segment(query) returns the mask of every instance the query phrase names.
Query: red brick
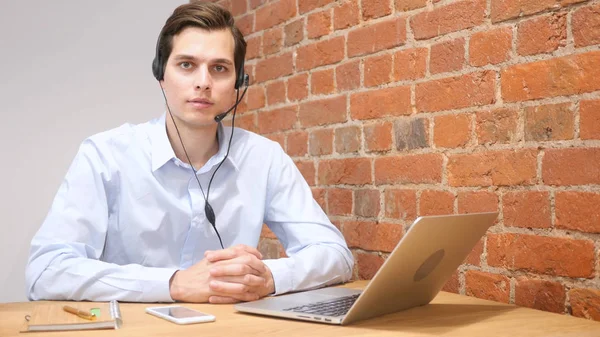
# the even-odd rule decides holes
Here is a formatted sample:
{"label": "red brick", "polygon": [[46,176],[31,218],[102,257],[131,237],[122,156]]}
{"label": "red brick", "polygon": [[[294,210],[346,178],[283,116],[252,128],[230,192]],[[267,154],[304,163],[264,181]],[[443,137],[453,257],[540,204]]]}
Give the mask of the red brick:
{"label": "red brick", "polygon": [[575,44],[576,47],[580,47],[597,44],[600,44],[600,4],[596,4],[589,6],[580,8],[573,12],[572,17],[572,31]]}
{"label": "red brick", "polygon": [[391,116],[408,115],[412,113],[410,98],[410,86],[401,86],[395,87],[352,93],[350,97],[350,111],[352,119],[369,119],[378,118],[386,116]]}
{"label": "red brick", "polygon": [[260,133],[263,134],[287,130],[293,128],[297,120],[296,113],[297,115],[297,107],[286,107],[284,108],[276,109],[268,111],[265,111],[258,113],[258,123],[257,123]]}
{"label": "red brick", "polygon": [[334,13],[334,17],[333,22],[335,30],[339,30],[357,25],[359,22],[359,11],[357,2],[351,0],[344,3],[340,4],[333,9]]}
{"label": "red brick", "polygon": [[571,103],[562,103],[560,104],[553,104],[530,107],[525,107],[525,140],[530,141],[539,141],[564,140],[573,139],[574,135],[574,114],[570,109]]}
{"label": "red brick", "polygon": [[256,22],[255,27],[256,31],[261,31],[270,28],[296,16],[296,0],[279,0],[270,3],[256,10]]}
{"label": "red brick", "polygon": [[399,51],[394,54],[393,81],[412,80],[422,78],[425,76],[426,70],[426,65],[428,54],[428,50],[425,48],[416,48],[412,49],[408,49]]}
{"label": "red brick", "polygon": [[305,131],[295,131],[287,134],[287,154],[291,156],[305,156],[308,151],[308,133]]}
{"label": "red brick", "polygon": [[416,190],[388,189],[386,189],[384,193],[385,205],[385,217],[408,221],[412,221],[417,218]]}
{"label": "red brick", "polygon": [[323,188],[318,188],[313,187],[311,190],[314,198],[320,206],[323,211],[327,213],[327,190]]}
{"label": "red brick", "polygon": [[335,131],[335,145],[337,153],[347,153],[356,152],[360,150],[361,144],[361,129],[357,126],[346,126],[348,127],[337,128]]}
{"label": "red brick", "polygon": [[416,96],[416,106],[419,112],[429,112],[446,110],[463,108],[473,106],[491,104],[495,102],[495,78],[496,74],[492,71],[487,71],[473,73],[416,84],[415,92]]}
{"label": "red brick", "polygon": [[352,214],[353,200],[353,194],[352,190],[348,189],[337,188],[328,189],[327,196],[328,200],[328,204],[329,216],[338,215],[343,216]]}
{"label": "red brick", "polygon": [[313,161],[308,160],[306,161],[295,161],[295,163],[304,178],[310,186],[314,186],[315,185],[316,175],[315,165]]}
{"label": "red brick", "polygon": [[418,154],[412,155],[386,157],[380,157],[375,159],[375,180],[376,184],[420,183],[441,183],[442,175],[442,165],[443,159],[441,154]]}
{"label": "red brick", "polygon": [[458,192],[458,213],[463,214],[483,212],[494,212],[498,211],[498,197],[495,193],[491,192],[483,191],[467,191],[463,192]]}
{"label": "red brick", "polygon": [[347,47],[348,57],[352,57],[367,54],[374,53],[381,50],[388,49],[404,44],[406,40],[406,18],[394,18],[377,23],[354,29],[348,32],[348,40]]}
{"label": "red brick", "polygon": [[396,11],[408,11],[419,8],[425,7],[427,3],[427,0],[395,0],[395,7]]}
{"label": "red brick", "polygon": [[402,226],[398,224],[384,223],[377,223],[369,221],[345,221],[343,224],[343,234],[350,248],[359,248],[365,250],[391,252],[400,240],[403,234]]}
{"label": "red brick", "polygon": [[277,80],[279,81],[270,82],[267,86],[266,91],[267,101],[269,105],[272,105],[280,103],[284,103],[286,99],[286,88],[285,84],[283,80]]}
{"label": "red brick", "polygon": [[564,192],[556,192],[555,200],[556,214],[556,228],[575,230],[590,233],[600,233],[600,213],[597,206],[600,205],[600,193],[566,191]]}
{"label": "red brick", "polygon": [[346,96],[336,96],[338,97],[329,98],[302,103],[300,104],[299,113],[299,119],[302,127],[308,127],[344,122],[347,120],[346,115]]}
{"label": "red brick", "polygon": [[268,0],[249,0],[250,4],[250,8],[253,9],[254,9],[268,2]]}
{"label": "red brick", "polygon": [[264,238],[259,241],[259,244],[257,248],[264,258],[269,259],[275,259],[279,258],[280,250],[281,245],[279,241],[275,239]]}
{"label": "red brick", "polygon": [[566,13],[552,13],[552,14],[520,22],[517,28],[517,53],[521,55],[532,55],[540,53],[549,53],[557,49],[566,45],[567,30]]}
{"label": "red brick", "polygon": [[373,189],[362,189],[360,190],[356,190],[354,194],[354,214],[358,216],[367,217],[376,217],[379,215],[380,207],[380,191]]}
{"label": "red brick", "polygon": [[263,59],[258,61],[256,67],[256,82],[258,83],[273,79],[276,79],[293,73],[293,63],[292,54],[293,53],[289,52],[284,54]]}
{"label": "red brick", "polygon": [[587,0],[538,0],[534,1],[512,0],[491,0],[491,18],[493,23],[519,17],[534,14],[549,9],[555,9],[561,6],[566,6],[570,4],[586,1]]}
{"label": "red brick", "polygon": [[600,184],[600,154],[600,148],[569,148],[565,149],[547,149],[542,161],[542,178],[545,184],[550,185],[575,185]]}
{"label": "red brick", "polygon": [[509,150],[463,154],[449,155],[447,167],[448,177],[448,184],[451,186],[497,186],[530,185],[535,184],[536,180],[537,156],[537,150],[526,149],[524,150]]}
{"label": "red brick", "polygon": [[302,100],[308,96],[308,73],[303,73],[289,78],[287,81],[287,94],[288,100],[293,101]]}
{"label": "red brick", "polygon": [[308,45],[302,46],[297,49],[296,62],[296,71],[308,70],[316,67],[336,63],[340,61],[344,58],[344,49],[345,40],[343,36],[339,36],[330,39],[317,42]]}
{"label": "red brick", "polygon": [[265,91],[263,87],[254,85],[248,88],[247,95],[247,106],[249,110],[253,110],[261,108],[265,106]]}
{"label": "red brick", "polygon": [[487,31],[479,32],[472,35],[470,39],[469,50],[469,61],[472,66],[483,66],[487,64],[497,64],[506,61],[510,58],[510,54],[512,47],[512,31],[511,27],[505,27]]}
{"label": "red brick", "polygon": [[596,320],[596,321],[600,321],[600,290],[596,289],[570,289],[569,292],[570,303],[572,311],[573,316]]}
{"label": "red brick", "polygon": [[276,235],[264,224],[263,224],[260,237],[263,238],[277,239]]}
{"label": "red brick", "polygon": [[464,264],[478,266],[482,265],[481,264],[481,257],[483,253],[483,240],[485,239],[481,238],[476,244],[467,257],[464,262]]}
{"label": "red brick", "polygon": [[318,71],[314,71],[311,76],[311,93],[315,95],[322,94],[329,94],[334,92],[334,68]]}
{"label": "red brick", "polygon": [[510,289],[510,279],[506,276],[495,274],[472,270],[468,270],[465,274],[465,293],[466,295],[498,302],[509,303]]}
{"label": "red brick", "polygon": [[389,122],[378,122],[378,123],[366,125],[364,126],[365,144],[365,151],[369,152],[382,151],[386,151],[391,149],[392,141],[392,124]]}
{"label": "red brick", "polygon": [[261,53],[262,45],[262,37],[261,35],[246,39],[247,44],[246,55],[246,60],[249,60],[262,57],[262,51]]}
{"label": "red brick", "polygon": [[600,100],[592,100],[588,101],[581,101],[579,110],[580,114],[580,135],[581,139],[600,139]]}
{"label": "red brick", "polygon": [[444,291],[458,294],[460,290],[459,274],[459,270],[455,270],[455,271],[444,285],[442,289],[442,291]]}
{"label": "red brick", "polygon": [[300,13],[303,14],[317,8],[326,6],[328,4],[334,1],[335,0],[299,0],[298,3]]}
{"label": "red brick", "polygon": [[348,158],[346,159],[337,159],[321,160],[319,164],[319,184],[324,185],[335,185],[339,184],[358,185],[367,184],[371,182],[371,160],[368,158]]}
{"label": "red brick", "polygon": [[395,144],[398,151],[410,150],[429,147],[429,136],[428,132],[429,128],[429,123],[428,119],[422,118],[412,118],[410,119],[395,119],[394,126]]}
{"label": "red brick", "polygon": [[285,135],[282,133],[272,133],[265,136],[265,137],[275,142],[280,143],[278,144],[282,147],[280,148],[285,148]]}
{"label": "red brick", "polygon": [[319,12],[308,15],[307,20],[306,28],[307,30],[308,38],[313,39],[325,35],[329,34],[331,31],[331,11],[329,10]]}
{"label": "red brick", "polygon": [[272,28],[264,31],[263,36],[263,51],[265,55],[273,54],[278,52],[281,50],[283,42],[283,28]]}
{"label": "red brick", "polygon": [[358,269],[358,275],[359,279],[365,280],[370,280],[376,273],[385,261],[383,257],[375,253],[360,253],[360,252],[356,254],[356,265]]}
{"label": "red brick", "polygon": [[532,279],[524,277],[518,277],[515,286],[515,305],[527,307],[550,312],[563,313],[564,311],[566,295],[564,286],[557,282],[536,279]]}
{"label": "red brick", "polygon": [[364,21],[385,16],[391,14],[392,10],[390,0],[361,0],[362,10],[362,17]]}
{"label": "red brick", "polygon": [[384,54],[382,55],[374,56],[364,59],[364,86],[367,87],[376,86],[382,84],[388,83],[391,81],[392,69],[392,54]]}
{"label": "red brick", "polygon": [[231,12],[233,16],[236,16],[247,13],[247,1],[245,0],[230,0],[231,2]]}
{"label": "red brick", "polygon": [[415,39],[419,40],[423,39],[427,39],[452,32],[474,27],[482,23],[485,16],[486,4],[486,0],[468,0],[449,4],[435,9],[417,14],[412,17],[410,24],[413,30]]}
{"label": "red brick", "polygon": [[359,66],[361,61],[357,61],[349,62],[338,65],[335,69],[336,75],[337,89],[340,91],[344,91],[356,89],[360,86],[360,70]]}
{"label": "red brick", "polygon": [[508,227],[541,228],[548,228],[552,227],[551,214],[550,197],[549,192],[539,191],[516,191],[504,193],[503,201],[504,225]]}
{"label": "red brick", "polygon": [[235,20],[235,24],[244,36],[246,36],[254,32],[255,14],[256,13],[250,13],[248,14],[243,16],[236,19]]}
{"label": "red brick", "polygon": [[256,121],[256,114],[247,114],[240,116],[236,116],[235,121],[235,126],[251,132],[258,132],[258,129]]}
{"label": "red brick", "polygon": [[453,213],[454,205],[454,201],[455,197],[453,193],[445,191],[426,190],[421,193],[419,204],[420,210],[420,215],[444,215]]}
{"label": "red brick", "polygon": [[439,116],[434,118],[434,144],[439,147],[454,148],[459,147],[463,147],[468,144],[471,137],[471,117],[467,114],[460,114],[458,115],[447,115]]}
{"label": "red brick", "polygon": [[516,110],[501,108],[500,109],[490,110],[478,112],[476,115],[476,132],[479,145],[480,144],[513,143],[517,140],[517,125],[519,116]]}
{"label": "red brick", "polygon": [[304,36],[304,19],[303,18],[294,21],[284,26],[285,37],[284,42],[284,46],[291,46],[296,44],[303,40]]}
{"label": "red brick", "polygon": [[309,137],[309,153],[311,156],[315,156],[331,154],[333,151],[333,129],[319,129],[310,132]]}
{"label": "red brick", "polygon": [[507,102],[521,101],[549,97],[578,94],[600,90],[600,54],[600,50],[586,53],[573,55],[525,64],[519,64],[503,69],[501,75],[502,98]]}
{"label": "red brick", "polygon": [[430,72],[433,74],[454,71],[462,69],[465,64],[465,38],[460,38],[432,45],[431,47],[430,64]]}
{"label": "red brick", "polygon": [[546,237],[531,235],[509,234],[487,234],[487,261],[489,266],[506,268],[510,270],[521,270],[556,276],[592,278],[594,274],[594,241],[578,240],[568,238]]}

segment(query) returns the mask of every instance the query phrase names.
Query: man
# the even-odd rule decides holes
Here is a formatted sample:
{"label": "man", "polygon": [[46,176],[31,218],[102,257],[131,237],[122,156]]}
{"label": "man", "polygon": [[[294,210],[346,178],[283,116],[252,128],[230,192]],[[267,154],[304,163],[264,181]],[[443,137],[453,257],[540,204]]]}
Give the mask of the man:
{"label": "man", "polygon": [[[235,115],[236,101],[244,84],[243,65],[246,45],[229,12],[212,3],[193,3],[179,6],[168,19],[159,36],[153,70],[165,97],[167,110],[161,117],[140,125],[126,125],[91,137],[83,142],[57,194],[47,217],[33,239],[26,274],[28,297],[33,300],[49,299],[106,301],[111,299],[145,302],[175,301],[225,303],[254,300],[269,295],[314,288],[347,281],[351,277],[353,258],[341,234],[331,223],[313,198],[309,187],[291,160],[277,143],[247,131],[225,127],[219,122],[232,107]],[[264,261],[257,247],[263,222],[267,224],[281,241],[289,257]]]}

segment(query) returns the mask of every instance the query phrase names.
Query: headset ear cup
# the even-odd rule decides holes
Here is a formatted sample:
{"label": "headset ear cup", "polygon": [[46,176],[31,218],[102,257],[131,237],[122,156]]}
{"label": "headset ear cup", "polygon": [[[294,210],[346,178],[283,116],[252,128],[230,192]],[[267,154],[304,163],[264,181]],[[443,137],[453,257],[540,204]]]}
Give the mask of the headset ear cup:
{"label": "headset ear cup", "polygon": [[161,67],[158,60],[158,54],[154,59],[152,65],[152,71],[155,78],[159,81],[160,81],[163,79],[161,75]]}
{"label": "headset ear cup", "polygon": [[237,76],[235,84],[235,89],[240,89],[244,84],[245,73],[244,72],[244,63],[243,60],[237,72]]}

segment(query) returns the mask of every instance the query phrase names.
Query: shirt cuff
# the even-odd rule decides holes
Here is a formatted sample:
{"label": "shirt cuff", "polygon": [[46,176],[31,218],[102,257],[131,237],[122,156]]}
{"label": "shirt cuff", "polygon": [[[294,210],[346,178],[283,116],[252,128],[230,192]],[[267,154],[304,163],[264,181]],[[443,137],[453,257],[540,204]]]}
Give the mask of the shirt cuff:
{"label": "shirt cuff", "polygon": [[289,292],[293,289],[293,276],[291,272],[293,269],[289,264],[294,262],[291,258],[281,258],[277,259],[268,259],[262,261],[265,263],[272,273],[275,290],[274,295],[280,295]]}
{"label": "shirt cuff", "polygon": [[174,273],[179,270],[174,268],[162,268],[142,267],[139,278],[142,288],[142,293],[141,302],[175,302],[171,297],[170,292],[169,282]]}

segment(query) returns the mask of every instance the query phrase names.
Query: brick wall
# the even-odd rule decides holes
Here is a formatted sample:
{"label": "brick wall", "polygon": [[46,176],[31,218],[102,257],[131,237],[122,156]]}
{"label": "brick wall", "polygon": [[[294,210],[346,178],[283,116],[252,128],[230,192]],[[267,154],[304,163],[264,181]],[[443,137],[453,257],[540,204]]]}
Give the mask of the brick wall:
{"label": "brick wall", "polygon": [[[291,155],[311,187],[318,202],[343,233],[356,258],[355,279],[371,278],[410,224],[419,215],[499,211],[499,219],[445,287],[447,291],[600,320],[600,1],[564,0],[365,0],[343,1],[321,0],[222,0],[218,2],[231,9],[248,40],[247,70],[253,80],[237,124],[276,140]],[[260,249],[271,257],[284,254],[275,237],[265,229]]]}

